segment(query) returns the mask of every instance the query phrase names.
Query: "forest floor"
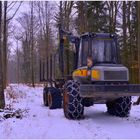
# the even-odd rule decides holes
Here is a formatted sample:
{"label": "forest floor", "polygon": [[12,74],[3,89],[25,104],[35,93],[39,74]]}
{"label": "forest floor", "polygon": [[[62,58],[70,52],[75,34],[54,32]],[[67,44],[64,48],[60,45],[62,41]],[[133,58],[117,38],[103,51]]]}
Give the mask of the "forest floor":
{"label": "forest floor", "polygon": [[[11,84],[5,91],[6,101],[7,110],[0,112],[0,138],[5,138],[9,139],[16,138],[24,138],[28,139],[32,138],[36,139],[38,138],[43,139],[43,138],[47,139],[51,139],[55,138],[59,139],[63,138],[67,139],[68,138],[74,139],[79,138],[84,139],[88,138],[91,139],[96,138],[102,139],[102,138],[106,139],[110,139],[139,138],[140,140],[140,106],[134,106],[132,107],[130,116],[127,118],[121,118],[108,115],[106,111],[106,105],[95,105],[91,107],[85,109],[85,119],[77,121],[71,120],[67,120],[64,116],[62,109],[50,110],[43,105],[42,96],[43,87],[39,87],[33,88],[26,85],[20,84],[19,85],[15,84]],[[14,114],[10,116],[10,119],[8,115],[9,112],[14,112]],[[134,97],[133,100],[137,100]]]}

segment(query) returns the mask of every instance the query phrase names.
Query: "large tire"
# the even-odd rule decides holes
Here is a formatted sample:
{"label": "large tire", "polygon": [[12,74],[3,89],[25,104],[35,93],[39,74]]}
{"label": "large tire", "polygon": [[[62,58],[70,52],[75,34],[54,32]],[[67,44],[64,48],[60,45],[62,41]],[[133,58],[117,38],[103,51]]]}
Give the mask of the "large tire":
{"label": "large tire", "polygon": [[128,97],[121,97],[117,99],[114,101],[109,101],[106,103],[107,107],[107,110],[109,114],[121,117],[128,117],[129,114],[131,109],[131,97],[130,96]]}
{"label": "large tire", "polygon": [[45,106],[48,106],[48,101],[47,97],[48,91],[48,87],[45,87],[43,90],[43,102]]}
{"label": "large tire", "polygon": [[48,103],[49,109],[53,109],[62,108],[62,100],[61,91],[59,89],[52,87],[50,87],[48,93],[48,97],[47,95],[48,99]]}
{"label": "large tire", "polygon": [[65,84],[64,88],[63,99],[63,108],[65,117],[69,119],[81,119],[83,118],[84,110],[84,106],[82,104],[82,99],[79,95],[79,84],[76,82],[72,80],[70,80]]}

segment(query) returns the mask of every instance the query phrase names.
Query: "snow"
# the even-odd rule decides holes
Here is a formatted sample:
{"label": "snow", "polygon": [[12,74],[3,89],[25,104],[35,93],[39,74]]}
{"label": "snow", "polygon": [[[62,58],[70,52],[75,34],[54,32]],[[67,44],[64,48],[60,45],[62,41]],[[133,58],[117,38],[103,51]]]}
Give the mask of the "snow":
{"label": "snow", "polygon": [[[18,84],[11,84],[5,91],[7,107],[11,106],[10,107],[16,110],[20,108],[22,110],[27,110],[23,115],[23,117],[18,119],[14,117],[3,120],[0,121],[0,138],[4,139],[5,138],[10,139],[15,138],[22,139],[26,138],[27,139],[33,138],[36,139],[40,138],[41,139],[45,138],[46,139],[51,139],[55,138],[59,139],[63,138],[67,139],[68,138],[74,139],[79,138],[85,139],[89,138],[90,139],[96,138],[103,139],[101,138],[108,139],[125,139],[134,138],[132,139],[140,138],[140,106],[132,106],[131,113],[128,118],[122,118],[111,116],[106,112],[106,106],[103,104],[97,104],[91,107],[85,109],[85,118],[82,120],[69,120],[65,118],[62,109],[50,110],[43,105],[42,94],[43,88],[42,86],[34,88],[22,84],[16,85]],[[0,116],[2,116],[2,112],[0,112]],[[134,97],[133,100],[137,100]]]}

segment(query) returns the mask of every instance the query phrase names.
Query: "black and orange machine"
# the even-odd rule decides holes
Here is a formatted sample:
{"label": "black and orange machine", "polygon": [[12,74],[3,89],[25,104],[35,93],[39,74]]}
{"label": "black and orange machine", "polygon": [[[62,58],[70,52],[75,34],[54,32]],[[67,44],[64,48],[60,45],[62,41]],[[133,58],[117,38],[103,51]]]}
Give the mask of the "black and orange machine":
{"label": "black and orange machine", "polygon": [[[63,30],[61,24],[59,27],[60,44],[59,42],[59,60],[60,64],[59,65],[61,73],[62,79],[58,80],[58,84],[55,84],[54,88],[57,94],[59,92],[59,99],[55,96],[49,91],[44,90],[45,96],[44,101],[48,103],[50,107],[54,105],[61,107],[61,103],[63,108],[65,117],[69,119],[79,119],[83,118],[84,114],[84,106],[88,107],[94,104],[106,104],[107,110],[109,114],[121,117],[125,117],[129,115],[131,108],[131,96],[140,96],[140,84],[129,84],[129,72],[128,68],[121,64],[120,57],[119,45],[117,39],[117,35],[110,33],[85,33],[78,37],[73,35],[69,32]],[[67,36],[71,43],[75,44],[75,49],[73,66],[73,73],[67,79],[64,75],[64,60],[63,56],[64,54],[64,36]],[[93,62],[94,64],[90,71],[87,67],[87,56],[92,56]],[[46,93],[50,94],[45,94]]]}

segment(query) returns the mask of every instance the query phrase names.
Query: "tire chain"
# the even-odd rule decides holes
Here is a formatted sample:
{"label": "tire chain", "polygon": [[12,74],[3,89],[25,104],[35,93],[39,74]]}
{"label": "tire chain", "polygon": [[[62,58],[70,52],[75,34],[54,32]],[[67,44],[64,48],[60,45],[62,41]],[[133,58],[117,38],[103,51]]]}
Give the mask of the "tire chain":
{"label": "tire chain", "polygon": [[131,97],[121,97],[122,102],[120,103],[116,103],[116,107],[117,106],[121,109],[116,110],[116,115],[118,116],[122,116],[122,117],[126,116],[130,113],[131,105]]}
{"label": "tire chain", "polygon": [[109,113],[116,116],[125,117],[130,113],[131,105],[131,97],[120,97],[120,98],[114,101],[113,105],[107,105],[108,111]]}
{"label": "tire chain", "polygon": [[[65,88],[68,92],[69,98],[73,98],[73,101],[68,103],[68,107],[69,105],[67,113],[66,117],[67,116],[69,119],[70,117],[71,115],[73,119],[78,119],[82,117],[83,117],[83,106],[81,102],[82,102],[82,97],[81,99],[78,93],[79,93],[79,85],[80,85],[79,83],[72,80],[68,81],[65,85]],[[71,110],[70,107],[74,108]],[[76,105],[75,103],[77,103],[77,107]],[[76,94],[73,94],[74,93]]]}

